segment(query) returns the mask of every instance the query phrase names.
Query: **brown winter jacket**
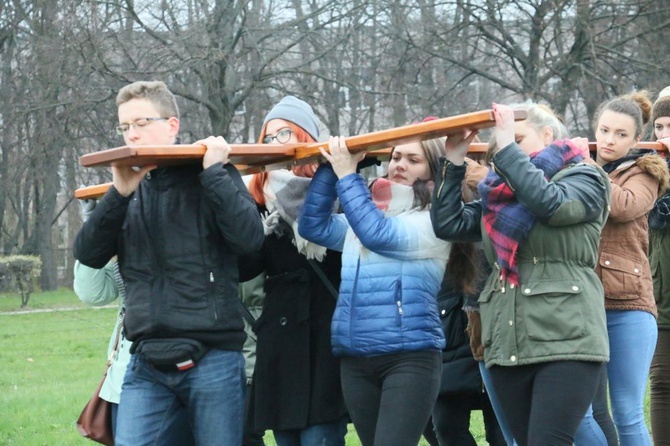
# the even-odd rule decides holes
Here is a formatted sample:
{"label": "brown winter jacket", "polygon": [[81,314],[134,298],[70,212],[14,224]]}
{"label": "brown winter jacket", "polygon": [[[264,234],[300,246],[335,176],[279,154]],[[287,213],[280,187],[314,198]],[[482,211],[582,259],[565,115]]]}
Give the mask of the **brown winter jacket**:
{"label": "brown winter jacket", "polygon": [[608,174],[612,188],[612,199],[609,217],[602,231],[599,252],[599,262],[595,271],[602,281],[605,292],[605,309],[624,310],[638,310],[645,311],[657,316],[648,253],[649,242],[648,233],[648,215],[658,197],[667,189],[670,178],[666,162],[658,155],[644,151],[634,158],[623,162]]}

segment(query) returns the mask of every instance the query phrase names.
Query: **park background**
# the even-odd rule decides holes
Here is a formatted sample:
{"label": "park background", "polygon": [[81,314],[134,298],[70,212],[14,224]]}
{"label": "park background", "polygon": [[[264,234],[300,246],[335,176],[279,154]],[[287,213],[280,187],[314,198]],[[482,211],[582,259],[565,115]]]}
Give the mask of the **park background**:
{"label": "park background", "polygon": [[135,80],[162,79],[177,96],[181,111],[182,143],[190,143],[214,133],[236,143],[256,141],[265,113],[284,95],[293,94],[312,104],[323,125],[323,133],[348,136],[405,125],[429,115],[446,117],[490,108],[492,100],[503,103],[530,99],[551,105],[575,136],[592,137],[591,119],[599,102],[641,87],[656,93],[670,83],[667,56],[670,52],[670,0],[403,0],[0,0],[0,255],[37,255],[41,261],[38,285],[47,292],[72,283],[72,241],[82,222],[73,192],[78,186],[99,184],[112,179],[108,168],[82,168],[77,161],[81,155],[125,144],[113,130],[117,124],[115,98],[118,88]]}
{"label": "park background", "polygon": [[[254,142],[265,114],[283,95],[293,94],[312,104],[322,124],[323,134],[353,135],[405,125],[429,115],[444,117],[490,108],[491,102],[510,103],[529,99],[551,105],[575,136],[593,137],[591,119],[599,102],[644,87],[654,95],[670,83],[667,56],[670,52],[670,0],[317,0],[0,0],[0,256],[31,255],[40,259],[33,299],[43,308],[76,305],[72,291],[72,241],[82,222],[73,192],[77,187],[111,181],[109,169],[84,169],[77,162],[81,155],[124,144],[114,131],[116,120],[115,94],[121,86],[136,80],[162,80],[175,92],[181,111],[182,142],[189,143],[211,134],[222,135],[232,143]],[[103,355],[114,318],[112,309],[3,315],[0,324],[0,444],[72,444],[58,435],[73,430],[73,418],[102,372]],[[14,303],[13,282],[2,275],[0,289],[9,292],[0,299]],[[24,434],[37,430],[47,436],[25,440]],[[26,309],[39,309],[29,300]]]}

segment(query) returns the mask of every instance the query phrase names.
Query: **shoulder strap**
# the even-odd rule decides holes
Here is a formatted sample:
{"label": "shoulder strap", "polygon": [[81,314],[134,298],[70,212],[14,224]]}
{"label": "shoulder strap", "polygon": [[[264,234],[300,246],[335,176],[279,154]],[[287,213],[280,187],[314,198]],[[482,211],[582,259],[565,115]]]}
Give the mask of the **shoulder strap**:
{"label": "shoulder strap", "polygon": [[310,265],[319,277],[326,287],[335,300],[339,299],[338,298],[338,292],[332,284],[316,261],[312,259],[307,259]]}
{"label": "shoulder strap", "polygon": [[253,326],[256,321],[256,320],[245,304],[240,300],[238,300],[240,311],[243,317],[250,326]]}
{"label": "shoulder strap", "polygon": [[242,300],[238,300],[239,306],[240,311],[242,316],[245,320],[249,326],[248,330],[245,326],[245,332],[249,338],[251,338],[255,343],[257,340],[253,333],[253,327],[256,321],[253,315],[249,310]]}

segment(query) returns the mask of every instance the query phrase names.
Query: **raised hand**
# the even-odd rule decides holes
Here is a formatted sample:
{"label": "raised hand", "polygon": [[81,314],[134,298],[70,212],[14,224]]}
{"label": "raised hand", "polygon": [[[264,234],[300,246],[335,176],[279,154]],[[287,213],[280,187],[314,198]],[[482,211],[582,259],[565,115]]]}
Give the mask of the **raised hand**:
{"label": "raised hand", "polygon": [[575,138],[571,138],[571,140],[577,147],[581,149],[581,154],[584,159],[590,159],[590,155],[589,144],[588,138],[582,137],[573,137]]}
{"label": "raised hand", "polygon": [[230,146],[223,137],[219,136],[215,137],[211,136],[208,138],[195,142],[196,145],[203,145],[207,149],[203,158],[203,169],[206,169],[212,165],[220,162],[224,164],[224,165],[228,163],[231,150]]}
{"label": "raised hand", "polygon": [[132,194],[137,188],[146,174],[158,166],[154,165],[149,165],[144,167],[122,166],[112,166],[113,180],[113,185],[119,194],[126,197]]}
{"label": "raised hand", "polygon": [[[78,200],[80,206],[80,210],[82,218],[82,221],[86,221],[93,212],[97,204],[97,199],[92,198],[90,199],[82,199]],[[83,185],[80,187],[84,187]]]}
{"label": "raised hand", "polygon": [[359,162],[365,158],[365,151],[354,154],[349,153],[344,137],[331,136],[329,142],[329,152],[320,147],[319,150],[324,157],[332,166],[334,171],[339,178],[341,178],[352,173],[356,173],[356,169]]}
{"label": "raised hand", "polygon": [[496,124],[495,131],[495,135],[497,147],[496,152],[506,147],[515,141],[515,125],[514,112],[510,107],[500,104],[493,103],[492,107]]}
{"label": "raised hand", "polygon": [[470,145],[478,133],[478,130],[466,131],[465,130],[461,132],[448,135],[445,144],[445,158],[452,163],[456,165],[462,165],[465,161],[466,155]]}

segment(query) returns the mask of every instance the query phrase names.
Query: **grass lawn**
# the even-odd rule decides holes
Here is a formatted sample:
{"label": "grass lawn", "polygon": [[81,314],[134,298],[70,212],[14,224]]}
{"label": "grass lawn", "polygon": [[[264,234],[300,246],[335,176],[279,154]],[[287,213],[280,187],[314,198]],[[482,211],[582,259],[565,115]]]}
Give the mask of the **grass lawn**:
{"label": "grass lawn", "polygon": [[[80,437],[76,430],[75,421],[103,373],[107,346],[115,318],[116,308],[93,309],[81,304],[72,291],[66,289],[47,293],[34,293],[30,300],[27,310],[47,310],[53,308],[75,308],[74,310],[8,314],[0,314],[0,416],[0,445],[13,446],[35,445],[62,446],[95,444]],[[17,312],[20,308],[20,297],[13,294],[0,294],[0,312]],[[486,445],[481,413],[473,412],[471,430],[479,445]],[[351,424],[346,442],[347,446],[361,446]],[[275,446],[272,434],[265,435],[266,445]],[[648,399],[647,395],[646,412],[648,423]],[[426,446],[427,442],[423,441],[419,445]]]}

